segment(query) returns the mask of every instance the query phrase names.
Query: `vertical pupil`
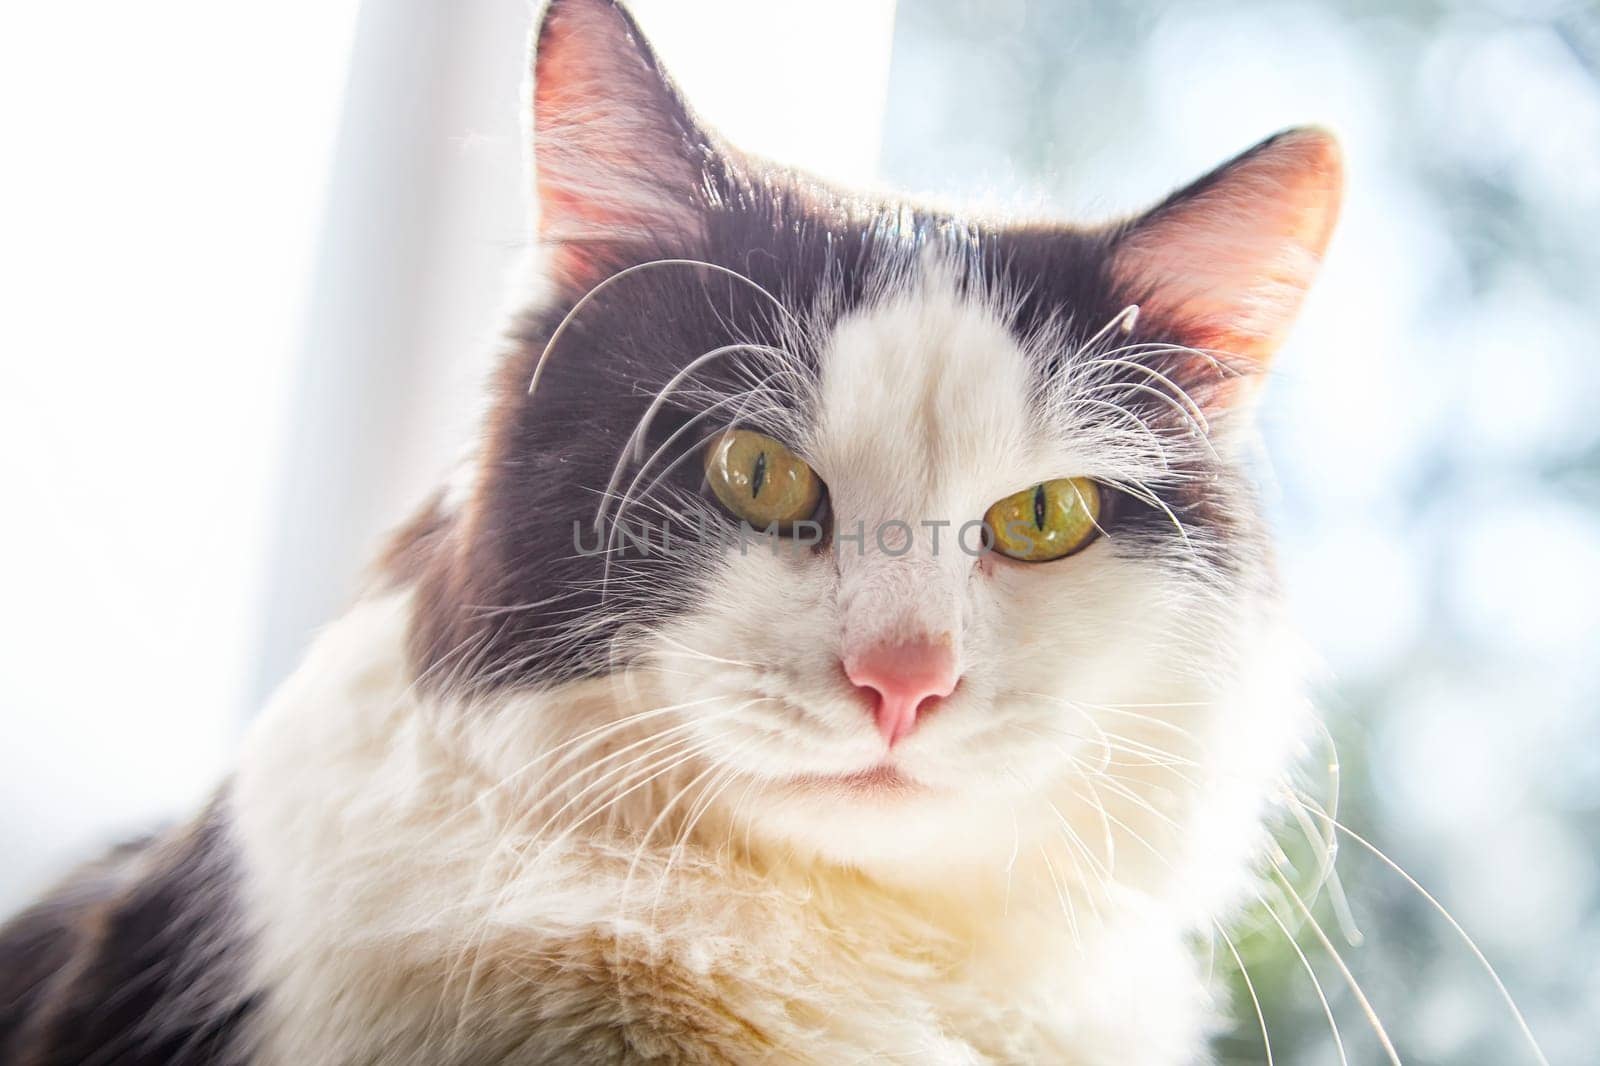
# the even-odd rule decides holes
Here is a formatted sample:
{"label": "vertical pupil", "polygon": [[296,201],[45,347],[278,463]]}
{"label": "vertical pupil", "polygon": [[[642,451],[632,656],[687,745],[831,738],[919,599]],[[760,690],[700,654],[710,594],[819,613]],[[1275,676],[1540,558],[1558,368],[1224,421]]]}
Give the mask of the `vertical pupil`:
{"label": "vertical pupil", "polygon": [[1042,532],[1045,528],[1046,518],[1046,494],[1045,487],[1042,483],[1035,488],[1033,500],[1033,509],[1036,528]]}
{"label": "vertical pupil", "polygon": [[758,454],[754,464],[751,481],[752,487],[752,499],[758,497],[765,482],[767,461],[765,452],[763,451]]}

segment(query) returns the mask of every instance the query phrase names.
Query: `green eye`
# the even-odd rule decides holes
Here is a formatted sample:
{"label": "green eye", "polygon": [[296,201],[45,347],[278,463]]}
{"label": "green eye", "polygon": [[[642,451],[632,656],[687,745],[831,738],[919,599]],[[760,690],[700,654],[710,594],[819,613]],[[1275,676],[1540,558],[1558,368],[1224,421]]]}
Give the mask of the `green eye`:
{"label": "green eye", "polygon": [[1063,478],[1041,483],[996,502],[986,512],[984,519],[996,550],[1011,558],[1028,562],[1043,562],[1061,558],[1081,550],[1094,540],[1100,530],[1098,524],[1103,508],[1102,490],[1095,481],[1085,478]]}
{"label": "green eye", "polygon": [[788,532],[794,523],[808,520],[817,512],[824,486],[811,467],[775,439],[749,430],[735,429],[723,433],[708,446],[705,465],[707,482],[721,504],[735,516],[762,530],[777,525],[779,532]]}

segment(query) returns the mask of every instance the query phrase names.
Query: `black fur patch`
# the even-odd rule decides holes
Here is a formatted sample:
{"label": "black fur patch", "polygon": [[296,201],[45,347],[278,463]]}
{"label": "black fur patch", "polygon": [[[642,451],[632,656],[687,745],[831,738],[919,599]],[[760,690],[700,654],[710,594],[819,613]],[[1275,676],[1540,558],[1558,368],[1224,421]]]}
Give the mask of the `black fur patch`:
{"label": "black fur patch", "polygon": [[196,822],[170,834],[123,847],[78,872],[51,895],[0,928],[0,1063],[30,1066],[194,1066],[245,1063],[239,1027],[252,1005],[240,982],[245,943],[236,918],[235,860],[220,801]]}

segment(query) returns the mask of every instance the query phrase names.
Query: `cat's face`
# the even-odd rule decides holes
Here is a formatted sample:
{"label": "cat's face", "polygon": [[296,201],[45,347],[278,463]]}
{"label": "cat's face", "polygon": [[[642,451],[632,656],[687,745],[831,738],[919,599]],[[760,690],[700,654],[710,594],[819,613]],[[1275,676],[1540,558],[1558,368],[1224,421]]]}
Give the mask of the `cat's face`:
{"label": "cat's face", "polygon": [[[694,736],[712,760],[765,783],[750,793],[759,825],[842,858],[941,856],[982,848],[1009,805],[1107,757],[1107,737],[1125,737],[1130,715],[1195,696],[1197,676],[1227,666],[1235,584],[1252,580],[1254,537],[1234,512],[1249,505],[1237,486],[1219,483],[1209,511],[1170,516],[1133,492],[1183,492],[1161,462],[1200,463],[1201,446],[1192,431],[1157,446],[1148,433],[1093,402],[1123,392],[1114,364],[1123,334],[1078,354],[1068,333],[1019,336],[988,293],[959,291],[947,269],[932,261],[896,283],[892,292],[836,320],[818,350],[815,380],[789,443],[827,485],[829,539],[816,550],[774,549],[757,538],[748,551],[725,549],[706,562],[697,601],[664,627],[654,657],[666,667],[662,688],[672,702],[693,703]],[[1044,542],[1065,506],[1070,553],[1036,562],[1004,555],[997,532],[980,524],[990,506],[1020,493],[1045,507],[1025,510],[1023,536]],[[1088,527],[1071,525],[1081,491],[1102,501]],[[1082,354],[1078,369],[1050,368],[1055,359]]]}
{"label": "cat's face", "polygon": [[847,195],[737,156],[694,123],[622,12],[606,0],[554,3],[541,33],[533,104],[542,235],[550,250],[551,297],[529,315],[505,370],[475,492],[425,534],[442,541],[425,570],[418,652],[433,674],[475,687],[551,686],[610,674],[659,725],[660,751],[698,770],[702,797],[729,795],[759,832],[851,862],[1014,848],[1003,827],[1061,812],[1046,801],[1073,779],[1141,790],[1140,769],[1198,758],[1214,722],[1198,712],[1228,686],[1269,595],[1268,559],[1238,451],[1253,381],[1288,325],[1314,270],[1337,209],[1338,157],[1326,135],[1304,130],[1269,140],[1138,219],[1093,229],[994,224]]}

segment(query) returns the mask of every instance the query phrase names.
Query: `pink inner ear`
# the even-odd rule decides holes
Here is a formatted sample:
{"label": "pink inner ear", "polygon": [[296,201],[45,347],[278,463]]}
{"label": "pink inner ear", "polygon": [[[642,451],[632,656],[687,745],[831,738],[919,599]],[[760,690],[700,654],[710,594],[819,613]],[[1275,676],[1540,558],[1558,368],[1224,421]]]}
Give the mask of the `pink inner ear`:
{"label": "pink inner ear", "polygon": [[552,0],[540,33],[534,75],[534,145],[541,238],[556,246],[553,267],[558,277],[589,283],[606,243],[694,233],[700,221],[696,206],[701,176],[692,162],[695,126],[630,19],[608,0]]}
{"label": "pink inner ear", "polygon": [[1328,133],[1310,128],[1281,135],[1222,168],[1195,191],[1136,223],[1116,253],[1112,270],[1129,292],[1137,294],[1145,311],[1173,323],[1187,343],[1265,362],[1281,343],[1315,275],[1338,213],[1342,180],[1339,147]]}

